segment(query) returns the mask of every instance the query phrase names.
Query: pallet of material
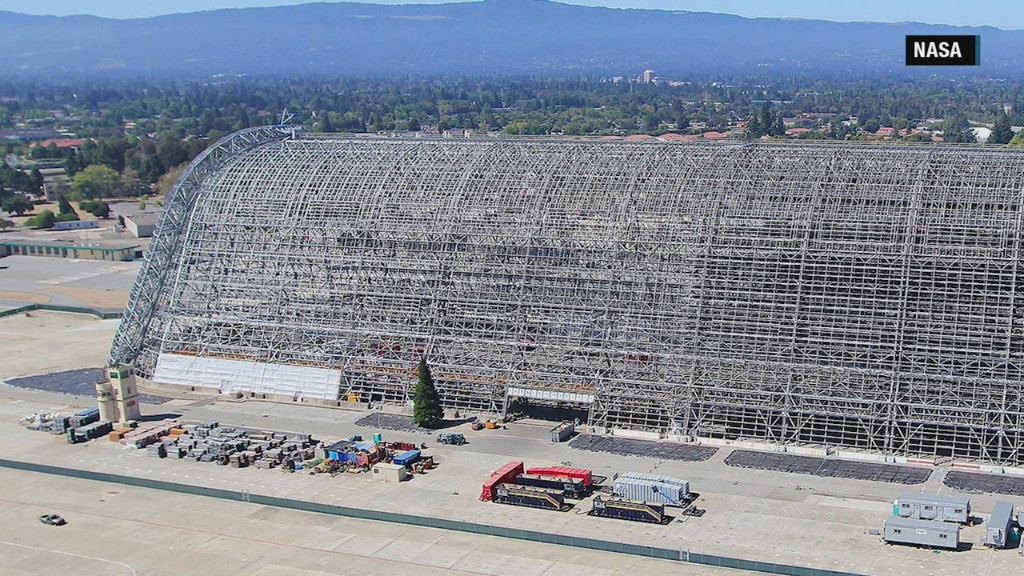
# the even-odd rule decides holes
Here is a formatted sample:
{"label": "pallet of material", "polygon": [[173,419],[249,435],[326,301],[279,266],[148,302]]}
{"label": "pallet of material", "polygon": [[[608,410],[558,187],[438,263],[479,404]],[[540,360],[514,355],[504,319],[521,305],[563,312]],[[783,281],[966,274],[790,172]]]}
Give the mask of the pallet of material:
{"label": "pallet of material", "polygon": [[177,419],[167,419],[162,421],[141,426],[128,433],[121,439],[121,443],[127,446],[138,448],[143,448],[157,441],[161,436],[165,436],[171,428],[177,427],[178,423]]}

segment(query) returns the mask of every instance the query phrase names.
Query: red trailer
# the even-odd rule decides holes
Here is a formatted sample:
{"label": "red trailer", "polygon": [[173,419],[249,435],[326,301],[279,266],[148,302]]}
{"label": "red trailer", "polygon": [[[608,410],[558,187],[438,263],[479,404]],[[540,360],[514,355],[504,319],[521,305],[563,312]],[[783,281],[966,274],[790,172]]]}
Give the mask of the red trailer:
{"label": "red trailer", "polygon": [[592,486],[592,470],[587,469],[564,467],[533,467],[526,470],[526,474],[533,474],[546,476],[575,478],[582,479],[585,487],[589,490]]}
{"label": "red trailer", "polygon": [[483,484],[480,500],[485,501],[492,501],[497,486],[506,483],[514,484],[515,478],[524,471],[524,463],[521,461],[511,461],[493,473]]}

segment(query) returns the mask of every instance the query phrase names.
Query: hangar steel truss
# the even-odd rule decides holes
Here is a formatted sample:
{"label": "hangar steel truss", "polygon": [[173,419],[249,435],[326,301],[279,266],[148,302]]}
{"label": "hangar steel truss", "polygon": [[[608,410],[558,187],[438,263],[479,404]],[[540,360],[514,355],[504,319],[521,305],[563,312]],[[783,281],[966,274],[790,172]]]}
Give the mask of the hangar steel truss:
{"label": "hangar steel truss", "polygon": [[429,356],[446,406],[502,412],[513,395],[543,396],[588,404],[592,424],[608,427],[860,448],[890,454],[950,456],[1024,464],[1021,383],[1024,342],[1019,268],[1024,202],[1024,153],[995,148],[818,144],[696,144],[537,140],[463,141],[295,137],[270,127],[214,148],[182,178],[164,215],[111,352],[111,363],[135,363],[141,376],[151,377],[160,353],[340,369],[339,396],[400,404],[409,401],[418,356]]}

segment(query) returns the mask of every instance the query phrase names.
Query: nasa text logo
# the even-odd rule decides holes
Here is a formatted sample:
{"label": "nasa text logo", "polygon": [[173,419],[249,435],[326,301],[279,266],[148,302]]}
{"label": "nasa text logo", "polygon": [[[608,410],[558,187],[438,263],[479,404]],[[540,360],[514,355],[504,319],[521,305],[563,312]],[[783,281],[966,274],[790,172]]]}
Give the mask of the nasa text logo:
{"label": "nasa text logo", "polygon": [[976,66],[980,64],[980,36],[974,35],[906,35],[906,66]]}

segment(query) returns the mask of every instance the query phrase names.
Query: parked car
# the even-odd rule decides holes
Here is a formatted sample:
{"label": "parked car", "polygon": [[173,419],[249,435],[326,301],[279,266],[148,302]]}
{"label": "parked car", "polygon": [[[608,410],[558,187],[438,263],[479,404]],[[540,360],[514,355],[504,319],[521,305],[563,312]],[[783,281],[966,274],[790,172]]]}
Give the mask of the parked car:
{"label": "parked car", "polygon": [[57,526],[62,526],[66,524],[66,520],[62,517],[56,514],[47,514],[39,517],[40,522],[48,525]]}

